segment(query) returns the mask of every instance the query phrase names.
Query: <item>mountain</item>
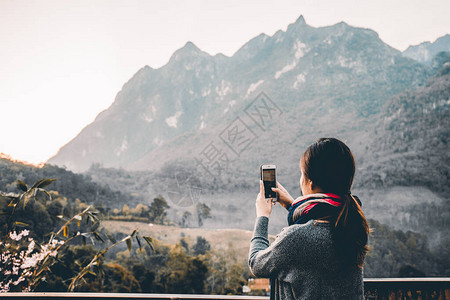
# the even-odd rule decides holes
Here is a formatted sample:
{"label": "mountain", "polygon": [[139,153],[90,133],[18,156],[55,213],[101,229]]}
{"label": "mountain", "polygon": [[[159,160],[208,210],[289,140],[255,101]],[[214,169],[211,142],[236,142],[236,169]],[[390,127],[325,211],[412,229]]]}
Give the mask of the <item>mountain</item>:
{"label": "mountain", "polygon": [[450,34],[440,37],[436,41],[432,43],[428,41],[414,46],[409,46],[403,53],[404,56],[411,58],[425,64],[430,64],[434,56],[440,52],[450,52]]}
{"label": "mountain", "polygon": [[373,174],[361,176],[368,183],[385,187],[392,186],[423,186],[438,194],[449,201],[450,188],[448,184],[450,180],[450,136],[449,132],[450,126],[450,55],[446,61],[442,62],[440,70],[421,87],[398,94],[388,100],[382,110],[373,134],[373,141],[370,146],[363,172]]}
{"label": "mountain", "polygon": [[[213,145],[228,157],[229,172],[251,177],[262,161],[275,161],[289,171],[296,171],[299,150],[322,135],[335,135],[358,144],[357,137],[374,123],[381,107],[392,95],[422,84],[428,77],[429,69],[416,61],[404,57],[401,53],[382,42],[374,30],[352,27],[343,22],[331,26],[316,28],[308,25],[301,15],[296,22],[289,25],[286,31],[279,30],[272,36],[261,34],[245,44],[231,58],[221,54],[212,56],[202,51],[191,42],[175,52],[166,65],[158,69],[146,66],[138,71],[122,88],[111,107],[104,111],[76,137],[61,149],[47,163],[61,165],[76,171],[85,171],[95,162],[107,167],[121,167],[132,170],[155,170],[172,161],[197,161],[207,147]],[[241,149],[232,149],[225,136],[240,126],[247,131],[246,144],[241,142]],[[264,114],[271,117],[261,127]],[[267,103],[271,105],[270,110],[261,106]]]}
{"label": "mountain", "polygon": [[442,64],[440,69],[423,86],[403,92],[389,99],[381,110],[379,118],[368,139],[366,154],[359,163],[355,185],[358,195],[365,200],[364,210],[369,217],[401,230],[411,230],[426,234],[431,245],[440,245],[448,248],[450,232],[448,224],[450,217],[450,185],[450,154],[449,150],[450,138],[449,132],[450,126],[450,56]]}

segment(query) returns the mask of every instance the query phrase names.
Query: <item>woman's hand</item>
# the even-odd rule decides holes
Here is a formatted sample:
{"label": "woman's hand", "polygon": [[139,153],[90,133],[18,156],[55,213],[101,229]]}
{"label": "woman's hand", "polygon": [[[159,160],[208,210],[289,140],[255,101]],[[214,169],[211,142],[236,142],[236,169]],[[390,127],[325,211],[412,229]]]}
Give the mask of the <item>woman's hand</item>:
{"label": "woman's hand", "polygon": [[278,193],[278,201],[280,204],[281,205],[287,209],[289,209],[289,208],[294,201],[294,200],[292,197],[284,187],[278,182],[277,183],[277,188],[272,188],[272,190]]}
{"label": "woman's hand", "polygon": [[264,185],[262,180],[260,180],[260,191],[257,197],[255,205],[256,207],[256,213],[257,217],[264,216],[269,218],[270,215],[272,210],[272,200],[268,198],[268,201],[266,201],[265,196]]}

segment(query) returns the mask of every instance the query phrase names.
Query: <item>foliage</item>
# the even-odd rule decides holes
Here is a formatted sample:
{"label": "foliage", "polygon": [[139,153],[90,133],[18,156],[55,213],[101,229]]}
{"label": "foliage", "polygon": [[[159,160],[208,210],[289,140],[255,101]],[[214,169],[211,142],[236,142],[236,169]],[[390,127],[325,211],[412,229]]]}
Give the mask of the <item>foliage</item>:
{"label": "foliage", "polygon": [[[358,185],[374,188],[386,187],[398,185],[405,186],[424,186],[446,198],[450,191],[448,183],[450,179],[450,154],[448,150],[450,121],[450,113],[448,99],[450,92],[450,74],[444,75],[438,74],[417,90],[405,92],[394,97],[387,102],[384,108],[384,116],[377,125],[378,130],[373,138],[373,142],[367,149],[362,173],[358,178]],[[449,55],[445,59],[441,58],[441,63],[449,64]]]}
{"label": "foliage", "polygon": [[198,219],[198,225],[199,227],[203,226],[203,221],[208,218],[211,218],[211,210],[206,204],[202,203],[198,203],[196,206],[196,210]]}
{"label": "foliage", "polygon": [[[150,253],[146,252],[139,256],[124,255],[124,253],[118,253],[116,257],[118,263],[126,267],[134,276],[138,281],[144,293],[169,293],[226,294],[230,293],[237,294],[242,294],[241,287],[246,281],[244,277],[245,272],[244,265],[237,262],[235,257],[229,253],[218,252],[211,248],[208,242],[202,237],[197,237],[197,241],[194,245],[190,244],[188,239],[182,238],[179,242],[174,245],[165,245],[158,242],[154,242],[154,251],[150,256]],[[204,253],[200,254],[196,249],[203,248]]]}
{"label": "foliage", "polygon": [[[0,192],[0,200],[9,201],[7,208],[11,208],[3,215],[9,215],[7,222],[3,225],[0,240],[0,245],[2,252],[0,263],[1,278],[0,287],[0,292],[15,291],[34,291],[40,283],[46,280],[55,265],[59,261],[59,257],[64,251],[63,247],[73,240],[79,238],[85,243],[86,239],[105,241],[97,231],[99,225],[98,212],[93,211],[89,205],[81,212],[68,219],[61,215],[57,216],[65,222],[58,231],[49,233],[50,237],[47,242],[41,244],[35,241],[28,230],[23,230],[16,234],[16,228],[28,225],[15,219],[17,210],[24,210],[30,203],[51,202],[51,194],[43,189],[56,180],[44,178],[29,187],[21,180],[17,180],[17,185],[23,192],[19,194]],[[89,263],[84,267],[72,278],[68,288],[71,292],[88,273],[95,275],[94,270],[104,273],[100,263],[104,254],[110,249],[125,241],[130,252],[132,246],[131,241],[134,236],[140,250],[142,247],[141,238],[135,231],[118,242],[112,240],[113,244],[97,252]],[[78,229],[84,219],[90,226],[90,232],[75,231],[72,235],[69,235],[71,225],[76,222]],[[152,247],[150,236],[142,238]]]}
{"label": "foliage", "polygon": [[[3,226],[0,244],[3,251],[0,270],[1,270],[1,291],[29,291],[34,290],[39,283],[45,279],[45,275],[56,261],[58,252],[62,247],[75,238],[84,234],[88,236],[91,234],[98,235],[95,230],[90,233],[77,233],[69,237],[69,224],[75,220],[80,224],[83,217],[87,216],[87,220],[94,226],[99,222],[94,211],[89,211],[91,207],[87,207],[84,211],[67,220],[56,233],[51,232],[50,237],[47,243],[41,244],[37,243],[32,237],[23,238],[29,236],[30,230],[23,230],[17,234],[15,229],[19,226],[27,226],[27,224],[16,221],[14,214],[19,205],[23,205],[23,210],[32,199],[34,202],[51,200],[51,195],[46,191],[43,188],[52,183],[56,179],[41,179],[29,188],[23,181],[19,180],[16,185],[22,190],[22,194],[7,194],[1,193],[0,196],[10,200],[8,207],[12,207],[8,220]],[[65,219],[62,215],[60,219]]]}
{"label": "foliage", "polygon": [[6,192],[14,192],[16,189],[16,181],[19,179],[25,182],[36,182],[42,178],[58,178],[58,180],[52,183],[52,190],[56,191],[61,195],[63,195],[71,201],[78,199],[82,199],[84,202],[94,204],[98,210],[103,213],[103,208],[111,209],[116,207],[121,203],[136,203],[141,200],[139,197],[117,190],[112,189],[109,184],[94,182],[91,177],[87,175],[77,174],[63,168],[46,164],[41,168],[14,162],[0,157],[0,190]]}
{"label": "foliage", "polygon": [[195,245],[194,245],[192,249],[194,255],[203,255],[207,253],[207,252],[211,250],[211,247],[208,241],[204,238],[200,236],[197,236],[197,240]]}
{"label": "foliage", "polygon": [[398,277],[399,274],[403,274],[408,270],[407,266],[413,267],[416,274],[420,273],[429,276],[446,276],[450,275],[448,255],[440,250],[435,252],[429,250],[429,246],[427,238],[423,235],[409,231],[405,232],[398,230],[393,230],[386,226],[374,220],[369,220],[370,226],[373,230],[369,239],[370,250],[365,260],[364,273],[365,277]]}
{"label": "foliage", "polygon": [[188,211],[185,211],[183,214],[179,223],[180,227],[185,228],[189,227],[190,222],[189,222],[192,216],[192,213]]}
{"label": "foliage", "polygon": [[170,207],[165,199],[160,195],[153,199],[153,201],[150,206],[149,211],[149,220],[158,224],[164,224],[167,220],[167,209],[170,208]]}

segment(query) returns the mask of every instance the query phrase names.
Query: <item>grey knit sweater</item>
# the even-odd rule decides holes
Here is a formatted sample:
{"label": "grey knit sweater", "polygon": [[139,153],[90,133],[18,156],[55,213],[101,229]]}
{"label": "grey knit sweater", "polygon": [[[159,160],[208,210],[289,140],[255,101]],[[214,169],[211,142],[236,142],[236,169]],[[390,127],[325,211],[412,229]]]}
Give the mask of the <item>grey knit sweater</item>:
{"label": "grey knit sweater", "polygon": [[269,247],[268,232],[268,225],[269,219],[265,217],[258,217],[256,223],[249,253],[249,266],[255,277],[270,278],[271,286],[271,299],[363,299],[363,277],[361,269],[355,266],[342,271],[333,246],[330,223],[317,222],[311,220],[305,224],[297,225],[292,225],[283,229],[274,242]]}

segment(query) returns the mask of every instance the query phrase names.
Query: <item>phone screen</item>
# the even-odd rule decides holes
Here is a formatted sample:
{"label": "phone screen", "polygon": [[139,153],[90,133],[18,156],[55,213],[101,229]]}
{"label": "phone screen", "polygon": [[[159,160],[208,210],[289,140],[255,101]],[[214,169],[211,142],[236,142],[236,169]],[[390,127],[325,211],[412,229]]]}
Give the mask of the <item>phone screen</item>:
{"label": "phone screen", "polygon": [[271,198],[276,199],[277,197],[277,193],[273,191],[272,191],[271,187],[276,188],[276,170],[274,169],[263,169],[262,172],[262,178],[264,186],[265,194],[265,198]]}

